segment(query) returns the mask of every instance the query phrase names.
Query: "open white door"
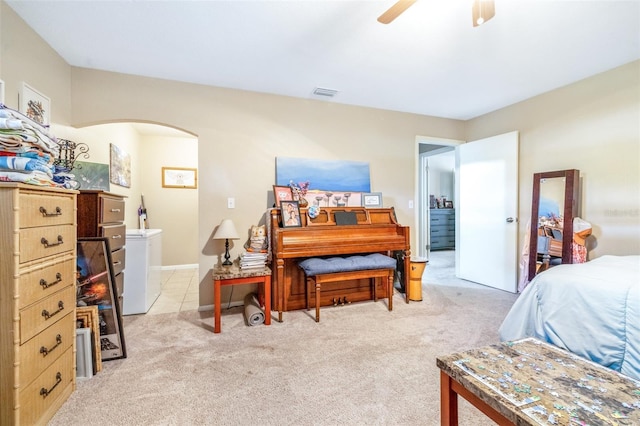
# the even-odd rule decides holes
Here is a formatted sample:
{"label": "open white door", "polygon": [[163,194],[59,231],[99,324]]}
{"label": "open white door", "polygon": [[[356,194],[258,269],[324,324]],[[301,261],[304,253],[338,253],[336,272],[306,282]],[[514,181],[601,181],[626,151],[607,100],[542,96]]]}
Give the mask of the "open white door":
{"label": "open white door", "polygon": [[456,234],[456,275],[460,278],[503,290],[515,293],[517,289],[518,252],[517,248],[518,168],[518,131],[463,144],[456,148],[456,162],[458,170],[458,190]]}

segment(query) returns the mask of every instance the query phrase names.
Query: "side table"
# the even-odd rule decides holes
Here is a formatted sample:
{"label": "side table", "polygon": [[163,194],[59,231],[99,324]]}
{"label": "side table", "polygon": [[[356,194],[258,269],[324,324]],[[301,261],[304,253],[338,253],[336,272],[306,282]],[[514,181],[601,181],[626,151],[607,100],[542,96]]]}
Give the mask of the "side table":
{"label": "side table", "polygon": [[214,333],[221,333],[221,286],[226,285],[236,285],[261,283],[263,286],[263,297],[265,312],[265,318],[264,325],[271,325],[271,271],[268,267],[244,270],[239,268],[236,264],[229,267],[215,267],[212,272],[214,287]]}

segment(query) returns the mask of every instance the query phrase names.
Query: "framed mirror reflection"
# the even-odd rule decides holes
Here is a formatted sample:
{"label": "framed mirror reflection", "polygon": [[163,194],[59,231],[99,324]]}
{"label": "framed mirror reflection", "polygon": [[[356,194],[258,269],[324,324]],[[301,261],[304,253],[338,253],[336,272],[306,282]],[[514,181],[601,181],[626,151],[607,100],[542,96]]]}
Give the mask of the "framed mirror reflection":
{"label": "framed mirror reflection", "polygon": [[528,279],[531,280],[537,274],[553,266],[565,263],[572,263],[573,220],[579,215],[578,209],[579,195],[579,171],[575,169],[538,173],[534,173],[533,182],[532,213],[531,217]]}

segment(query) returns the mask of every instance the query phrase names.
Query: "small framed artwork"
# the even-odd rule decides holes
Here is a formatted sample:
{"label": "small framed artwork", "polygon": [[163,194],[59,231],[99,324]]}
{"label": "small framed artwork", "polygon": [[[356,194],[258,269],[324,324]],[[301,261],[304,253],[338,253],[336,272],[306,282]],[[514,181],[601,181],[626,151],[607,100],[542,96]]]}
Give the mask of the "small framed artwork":
{"label": "small framed artwork", "polygon": [[168,188],[197,189],[197,168],[162,167],[162,188]]}
{"label": "small framed artwork", "polygon": [[362,205],[366,208],[373,208],[382,207],[382,193],[378,192],[374,193],[362,193]]}
{"label": "small framed artwork", "polygon": [[131,185],[131,158],[129,154],[114,144],[110,144],[110,182],[120,186],[129,188]]}
{"label": "small framed artwork", "polygon": [[274,185],[273,190],[275,202],[275,206],[279,208],[281,207],[281,201],[293,201],[293,196],[291,188],[288,186],[278,186]]}
{"label": "small framed artwork", "polygon": [[80,379],[93,377],[92,347],[91,340],[91,330],[88,328],[76,328],[76,378]]}
{"label": "small framed artwork", "polygon": [[114,273],[112,269],[112,261],[108,238],[77,238],[77,307],[92,306],[98,306],[98,322],[101,356],[102,361],[127,357],[120,308],[117,297]]}
{"label": "small framed artwork", "polygon": [[24,81],[20,87],[19,100],[19,111],[37,123],[46,126],[50,125],[50,114],[51,102],[50,98],[41,93],[26,83]]}
{"label": "small framed artwork", "polygon": [[453,207],[453,201],[447,200],[445,200],[444,203],[444,208],[447,208],[452,209]]}
{"label": "small framed artwork", "polygon": [[86,190],[90,189],[95,190],[101,190],[109,192],[110,188],[109,165],[107,164],[87,162],[79,161],[74,162],[73,174],[76,176],[76,180],[80,185],[79,189]]}
{"label": "small framed artwork", "polygon": [[301,227],[301,222],[300,213],[298,201],[281,200],[282,228],[295,227]]}

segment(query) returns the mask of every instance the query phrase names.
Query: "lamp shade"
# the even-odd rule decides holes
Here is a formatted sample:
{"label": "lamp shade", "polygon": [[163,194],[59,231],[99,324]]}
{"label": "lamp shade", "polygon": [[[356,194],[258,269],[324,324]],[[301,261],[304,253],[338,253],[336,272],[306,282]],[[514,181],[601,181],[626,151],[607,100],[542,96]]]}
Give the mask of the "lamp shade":
{"label": "lamp shade", "polygon": [[224,219],[220,224],[214,234],[213,239],[238,239],[240,238],[233,223],[231,219]]}

